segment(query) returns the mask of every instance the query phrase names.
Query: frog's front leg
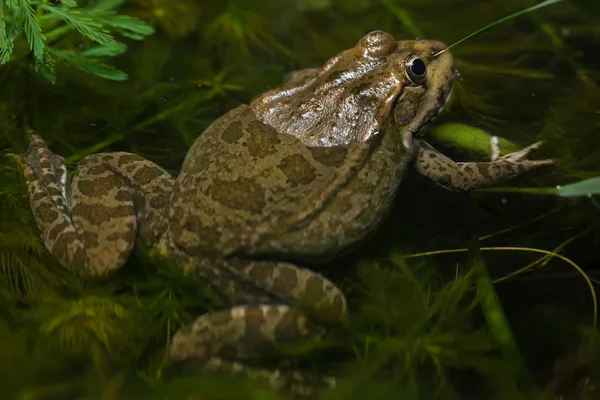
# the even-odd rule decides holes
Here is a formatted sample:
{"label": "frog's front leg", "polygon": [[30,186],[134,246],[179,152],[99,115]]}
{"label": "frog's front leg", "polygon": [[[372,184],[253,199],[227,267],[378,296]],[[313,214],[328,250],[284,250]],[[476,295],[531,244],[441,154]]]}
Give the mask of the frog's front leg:
{"label": "frog's front leg", "polygon": [[[247,360],[274,357],[276,345],[322,335],[325,329],[291,304],[304,304],[327,318],[342,319],[346,312],[346,303],[343,294],[331,281],[308,269],[281,262],[269,261],[217,260],[208,262],[200,261],[186,268],[186,272],[205,277],[204,271],[217,269],[228,275],[238,286],[227,286],[228,281],[222,280],[223,286],[218,288],[233,303],[245,302],[230,309],[209,313],[201,316],[190,326],[179,330],[173,338],[170,353],[171,359],[180,362],[200,363],[203,371],[213,372],[218,371],[266,379],[273,388],[286,391],[296,395],[312,395],[317,387],[332,387],[335,383],[335,379],[328,377],[313,378],[296,371],[259,369],[246,366],[243,362]],[[252,287],[252,291],[245,293],[242,283]],[[248,297],[248,293],[254,293],[254,300]],[[211,284],[219,283],[213,278]]]}
{"label": "frog's front leg", "polygon": [[527,155],[532,151],[540,147],[543,142],[538,142],[519,151],[500,157],[497,141],[492,140],[492,157],[490,162],[455,162],[436,150],[430,145],[423,141],[418,141],[419,151],[415,164],[415,169],[421,174],[431,179],[438,184],[450,190],[459,191],[466,191],[493,185],[531,170],[552,164],[553,160],[526,160]]}
{"label": "frog's front leg", "polygon": [[66,167],[62,157],[51,152],[39,136],[31,134],[28,152],[18,157],[23,169],[30,196],[31,207],[47,248],[64,267],[88,275],[103,275],[123,265],[128,258],[138,233],[150,244],[165,229],[162,214],[166,207],[173,180],[167,172],[139,156],[128,153],[105,153],[88,156],[81,160],[72,182],[68,180]]}

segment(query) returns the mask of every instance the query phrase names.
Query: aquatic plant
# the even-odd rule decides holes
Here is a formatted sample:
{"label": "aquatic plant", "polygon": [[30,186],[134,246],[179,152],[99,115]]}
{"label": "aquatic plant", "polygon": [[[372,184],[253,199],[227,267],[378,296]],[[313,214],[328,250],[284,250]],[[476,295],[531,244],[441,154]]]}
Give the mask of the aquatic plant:
{"label": "aquatic plant", "polygon": [[[8,0],[0,2],[0,64],[24,62],[29,62],[29,54],[32,54],[34,71],[53,83],[56,79],[55,72],[55,62],[59,61],[86,72],[106,79],[123,80],[128,77],[125,73],[103,62],[102,57],[116,57],[126,51],[126,45],[113,37],[117,33],[130,39],[140,40],[155,31],[143,21],[131,16],[117,14],[116,10],[125,0],[101,0],[79,9],[75,0],[61,0],[56,2],[48,0]],[[72,34],[75,30],[80,36],[75,38]]]}

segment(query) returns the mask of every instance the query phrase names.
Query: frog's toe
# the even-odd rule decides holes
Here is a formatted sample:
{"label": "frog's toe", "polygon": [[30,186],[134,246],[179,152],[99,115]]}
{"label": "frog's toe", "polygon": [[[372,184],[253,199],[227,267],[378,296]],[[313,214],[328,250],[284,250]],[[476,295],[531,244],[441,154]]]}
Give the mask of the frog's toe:
{"label": "frog's toe", "polygon": [[[544,141],[539,141],[523,149],[503,156],[498,159],[502,160],[516,162],[524,161],[530,153],[535,150],[539,149],[542,145]],[[543,161],[548,161],[547,159]],[[543,164],[546,165],[547,163]]]}
{"label": "frog's toe", "polygon": [[499,138],[496,136],[492,136],[490,139],[491,157],[490,157],[492,162],[498,159],[500,156],[501,151],[499,143]]}

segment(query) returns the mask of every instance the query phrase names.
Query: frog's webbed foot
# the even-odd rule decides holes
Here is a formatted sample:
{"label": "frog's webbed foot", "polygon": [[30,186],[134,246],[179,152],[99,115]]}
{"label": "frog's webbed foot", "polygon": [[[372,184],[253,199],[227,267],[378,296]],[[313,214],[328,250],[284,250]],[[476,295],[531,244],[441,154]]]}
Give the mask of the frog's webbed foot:
{"label": "frog's webbed foot", "polygon": [[175,361],[200,365],[203,371],[220,371],[242,374],[248,377],[265,379],[273,388],[301,396],[312,395],[317,389],[332,387],[336,379],[329,377],[312,377],[298,371],[258,369],[241,364],[245,361],[277,356],[277,345],[301,340],[310,337],[321,337],[326,331],[325,327],[294,307],[282,304],[299,303],[309,307],[328,322],[342,320],[346,312],[346,302],[340,290],[324,277],[308,269],[282,262],[268,261],[216,260],[211,261],[201,260],[186,266],[186,272],[205,278],[235,304],[240,304],[230,309],[206,314],[199,317],[192,325],[177,332],[173,338],[170,352],[171,358]]}
{"label": "frog's webbed foot", "polygon": [[493,136],[490,141],[491,145],[491,161],[507,161],[517,163],[532,163],[536,165],[542,166],[551,164],[554,162],[551,160],[527,160],[527,156],[533,151],[539,149],[543,145],[543,141],[539,141],[522,149],[518,151],[501,156],[501,151],[499,143],[499,140],[497,136]]}
{"label": "frog's webbed foot", "polygon": [[544,142],[537,142],[521,150],[502,156],[500,151],[498,137],[491,137],[491,162],[455,162],[445,156],[423,141],[419,143],[420,147],[418,157],[415,163],[415,167],[418,172],[444,187],[451,190],[466,191],[493,185],[505,180],[519,175],[525,172],[553,164],[553,160],[549,159],[541,160],[530,160],[526,157],[534,150],[538,149]]}
{"label": "frog's webbed foot", "polygon": [[239,361],[262,358],[273,354],[277,343],[302,339],[319,333],[309,323],[306,316],[286,305],[264,305],[235,306],[229,310],[210,313],[201,316],[192,325],[177,332],[172,341],[170,356],[173,361],[200,365],[201,372],[222,372],[245,376],[249,378],[266,380],[270,386],[276,390],[281,390],[299,396],[310,396],[318,389],[324,387],[333,387],[336,379],[327,377],[312,378],[299,372],[280,369],[267,369],[250,367]]}
{"label": "frog's webbed foot", "polygon": [[[91,155],[81,160],[72,182],[67,180],[67,170],[62,157],[51,152],[39,135],[31,133],[28,151],[18,157],[29,190],[31,207],[47,249],[63,266],[76,272],[91,275],[103,275],[124,264],[134,244],[138,226],[134,196],[144,190],[145,178],[165,179],[168,174],[162,171],[158,174],[148,171],[150,162],[132,154],[124,153],[107,153]],[[135,188],[129,183],[136,182],[134,175],[140,184]]]}

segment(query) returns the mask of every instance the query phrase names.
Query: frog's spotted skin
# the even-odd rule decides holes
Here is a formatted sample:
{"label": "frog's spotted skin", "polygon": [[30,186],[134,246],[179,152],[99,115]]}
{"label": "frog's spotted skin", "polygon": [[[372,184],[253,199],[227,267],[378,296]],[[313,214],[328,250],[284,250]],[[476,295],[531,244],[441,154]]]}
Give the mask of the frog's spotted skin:
{"label": "frog's spotted skin", "polygon": [[[226,113],[201,134],[188,152],[178,177],[174,179],[160,167],[136,155],[125,153],[103,153],[83,158],[71,183],[67,180],[63,158],[50,152],[39,136],[32,135],[28,152],[20,157],[30,194],[32,208],[48,249],[67,268],[90,275],[104,275],[124,265],[137,237],[155,249],[157,254],[176,260],[188,275],[203,279],[224,297],[233,308],[206,314],[174,335],[170,352],[172,360],[200,362],[204,371],[225,371],[266,378],[271,385],[301,395],[310,395],[316,386],[333,386],[334,380],[326,378],[311,380],[297,373],[249,368],[241,363],[270,353],[276,343],[322,334],[321,324],[301,312],[298,304],[317,309],[326,323],[346,316],[346,300],[340,290],[322,275],[300,265],[326,261],[351,250],[371,235],[387,216],[405,173],[412,168],[451,190],[467,190],[488,185],[551,162],[525,160],[525,155],[537,145],[500,158],[495,150],[491,163],[455,163],[415,136],[438,113],[449,97],[455,73],[451,54],[446,51],[434,57],[446,45],[432,40],[397,41],[387,33],[376,31],[365,35],[354,48],[344,51],[316,69],[307,69],[291,74],[284,85]],[[418,56],[427,67],[426,76],[413,77],[410,62]]]}
{"label": "frog's spotted skin", "polygon": [[181,330],[174,336],[170,355],[173,360],[198,362],[207,361],[203,366],[203,371],[224,371],[236,374],[243,373],[253,376],[267,377],[274,388],[282,389],[287,385],[289,390],[296,394],[308,395],[313,393],[315,385],[331,387],[335,386],[335,379],[328,377],[322,377],[311,382],[304,376],[295,372],[276,370],[250,369],[238,362],[231,362],[230,359],[246,360],[259,357],[273,351],[273,343],[324,334],[323,330],[311,324],[307,317],[286,305],[259,305],[257,306],[237,306],[228,310],[205,315],[199,318],[189,327]]}
{"label": "frog's spotted skin", "polygon": [[[526,156],[532,151],[540,147],[543,142],[538,142],[522,150],[499,157],[499,148],[492,148],[492,162],[462,162],[456,163],[436,150],[429,144],[421,141],[419,155],[415,164],[415,169],[423,175],[428,177],[438,184],[450,190],[466,191],[492,185],[531,170],[552,164],[553,160],[525,160]],[[491,145],[494,146],[494,140]]]}
{"label": "frog's spotted skin", "polygon": [[49,151],[42,139],[32,133],[28,152],[20,158],[28,186],[33,212],[43,235],[46,246],[62,265],[92,275],[103,275],[124,265],[133,247],[137,233],[150,244],[154,243],[166,227],[164,212],[174,180],[167,172],[153,163],[137,155],[126,153],[107,153],[88,156],[79,163],[77,172],[71,183],[67,182],[66,170],[63,158]]}

